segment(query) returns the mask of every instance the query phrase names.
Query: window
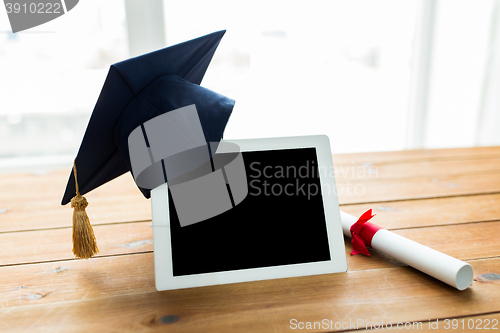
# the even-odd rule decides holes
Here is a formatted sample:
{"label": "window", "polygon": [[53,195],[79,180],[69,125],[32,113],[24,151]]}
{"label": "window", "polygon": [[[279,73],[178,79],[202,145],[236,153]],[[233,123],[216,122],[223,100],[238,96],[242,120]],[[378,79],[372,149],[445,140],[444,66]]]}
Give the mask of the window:
{"label": "window", "polygon": [[14,34],[4,32],[11,31],[6,12],[2,9],[0,15],[0,65],[0,169],[16,170],[26,164],[69,164],[76,154],[90,116],[109,68],[109,64],[128,58],[127,34],[123,0],[83,0],[71,11],[57,19],[35,28]]}
{"label": "window", "polygon": [[[224,137],[230,139],[317,134],[328,134],[334,153],[500,144],[500,133],[497,129],[500,120],[498,86],[500,82],[500,36],[497,32],[500,13],[498,1],[488,0],[478,3],[472,0],[319,0],[311,2],[274,0],[245,3],[226,0],[196,1],[150,0],[146,2],[133,0],[86,0],[62,17],[22,33],[0,33],[0,170],[19,170],[20,166],[34,163],[68,165],[76,154],[87,124],[110,65],[132,56],[223,29],[227,31],[201,85],[237,100]],[[7,14],[0,10],[0,30],[10,31]]]}
{"label": "window", "polygon": [[396,150],[404,149],[411,67],[412,47],[416,15],[417,1],[375,0],[297,2],[293,1],[255,1],[246,5],[232,1],[190,2],[166,0],[164,4],[167,39],[169,45],[216,30],[228,29],[205,76],[203,85],[236,100],[236,106],[225,133],[225,138],[241,138],[325,134],[329,135],[333,152]]}

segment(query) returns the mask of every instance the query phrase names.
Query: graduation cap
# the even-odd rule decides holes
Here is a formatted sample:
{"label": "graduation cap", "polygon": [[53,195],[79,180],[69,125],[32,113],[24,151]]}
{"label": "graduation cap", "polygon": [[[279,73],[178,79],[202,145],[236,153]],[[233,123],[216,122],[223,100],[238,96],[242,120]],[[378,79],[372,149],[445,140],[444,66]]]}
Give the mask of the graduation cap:
{"label": "graduation cap", "polygon": [[[171,111],[190,105],[195,104],[206,142],[217,142],[221,140],[227,122],[234,106],[235,101],[210,90],[199,86],[216,49],[225,31],[220,31],[121,62],[111,66],[103,87],[91,117],[69,178],[61,205],[70,203],[75,209],[73,221],[73,251],[78,258],[88,258],[98,251],[93,233],[85,211],[87,203],[82,195],[127,172],[132,170],[128,141],[129,135],[139,126],[151,119]],[[150,188],[139,188],[145,197],[150,198]]]}

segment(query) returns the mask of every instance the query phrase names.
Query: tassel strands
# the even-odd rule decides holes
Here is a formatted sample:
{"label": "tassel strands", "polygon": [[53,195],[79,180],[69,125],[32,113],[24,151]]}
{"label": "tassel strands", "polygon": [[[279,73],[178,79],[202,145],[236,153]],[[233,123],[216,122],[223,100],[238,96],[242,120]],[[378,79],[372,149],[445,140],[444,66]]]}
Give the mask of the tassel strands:
{"label": "tassel strands", "polygon": [[74,208],[73,217],[73,252],[76,258],[85,259],[90,258],[99,252],[96,242],[95,236],[87,214],[85,209],[88,205],[86,198],[81,195],[80,196],[77,178],[76,162],[74,160],[73,166],[76,194],[71,200],[71,207]]}

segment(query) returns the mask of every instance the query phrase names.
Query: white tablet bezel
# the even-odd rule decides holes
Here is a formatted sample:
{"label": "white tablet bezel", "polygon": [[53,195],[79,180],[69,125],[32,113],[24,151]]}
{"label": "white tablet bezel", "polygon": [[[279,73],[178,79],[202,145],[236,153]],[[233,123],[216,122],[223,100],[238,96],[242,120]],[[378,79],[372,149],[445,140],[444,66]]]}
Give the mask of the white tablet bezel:
{"label": "white tablet bezel", "polygon": [[[347,272],[347,265],[343,234],[340,218],[340,212],[337,198],[330,145],[328,137],[324,135],[311,136],[289,137],[236,140],[223,140],[237,144],[242,152],[249,151],[277,150],[299,148],[316,148],[318,167],[328,172],[319,172],[324,208],[331,259],[327,261],[238,270],[173,277],[170,237],[168,194],[167,184],[163,184],[151,191],[154,250],[155,280],[157,290],[168,290],[213,285],[302,276],[342,272]],[[216,152],[226,152],[221,148]]]}

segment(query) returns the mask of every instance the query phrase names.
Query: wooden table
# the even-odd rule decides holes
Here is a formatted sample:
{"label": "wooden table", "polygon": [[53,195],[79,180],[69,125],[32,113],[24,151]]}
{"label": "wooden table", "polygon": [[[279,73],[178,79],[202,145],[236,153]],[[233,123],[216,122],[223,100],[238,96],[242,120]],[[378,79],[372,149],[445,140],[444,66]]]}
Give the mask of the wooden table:
{"label": "wooden table", "polygon": [[[86,195],[90,203],[87,211],[93,224],[100,251],[97,257],[87,260],[75,260],[71,252],[71,207],[59,205],[70,170],[38,174],[0,174],[0,332],[125,332],[129,331],[214,332],[288,332],[309,322],[315,331],[336,331],[359,320],[376,325],[421,322],[423,329],[429,329],[429,318],[434,326],[437,320],[441,331],[461,331],[462,325],[486,326],[488,318],[490,330],[500,319],[500,147],[473,148],[334,155],[341,209],[356,216],[372,207],[377,215],[373,222],[394,232],[470,263],[475,271],[474,286],[461,292],[375,251],[370,257],[348,255],[349,272],[343,273],[159,292],[155,291],[150,202],[142,197],[128,174]],[[351,252],[350,241],[346,240],[346,251]],[[454,322],[460,329],[452,330]]]}

